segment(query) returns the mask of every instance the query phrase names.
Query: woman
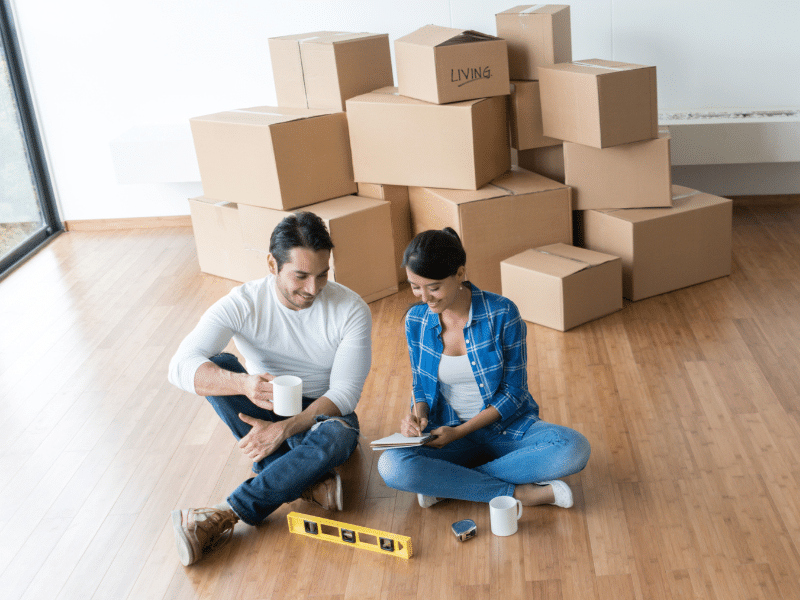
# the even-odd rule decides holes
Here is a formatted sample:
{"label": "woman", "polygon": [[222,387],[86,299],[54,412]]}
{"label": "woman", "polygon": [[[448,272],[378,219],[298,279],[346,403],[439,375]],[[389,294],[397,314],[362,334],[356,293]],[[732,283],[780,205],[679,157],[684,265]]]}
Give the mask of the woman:
{"label": "woman", "polygon": [[571,429],[541,421],[539,411],[527,387],[526,328],[514,303],[502,296],[482,291],[465,280],[466,255],[457,233],[451,229],[424,231],[414,238],[405,251],[403,262],[414,295],[423,302],[412,307],[406,316],[406,331],[413,377],[412,411],[401,420],[401,434],[410,437],[432,432],[436,437],[424,446],[384,451],[378,463],[379,472],[389,487],[418,494],[419,505],[427,507],[445,498],[487,502],[496,496],[511,495],[527,506],[551,504],[567,508],[573,504],[570,486],[558,479],[584,469],[591,450],[585,436]]}

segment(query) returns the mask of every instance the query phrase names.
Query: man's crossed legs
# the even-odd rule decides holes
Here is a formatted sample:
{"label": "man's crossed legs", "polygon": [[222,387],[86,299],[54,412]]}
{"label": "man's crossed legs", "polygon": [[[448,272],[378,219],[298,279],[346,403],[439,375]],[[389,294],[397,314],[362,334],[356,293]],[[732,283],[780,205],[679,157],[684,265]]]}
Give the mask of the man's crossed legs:
{"label": "man's crossed legs", "polygon": [[[182,563],[187,566],[200,559],[204,551],[211,551],[229,539],[237,522],[241,520],[250,525],[257,525],[284,503],[301,498],[318,504],[327,510],[342,510],[341,480],[333,469],[345,462],[357,446],[359,434],[357,416],[352,413],[343,417],[319,417],[312,428],[289,438],[272,454],[253,464],[255,476],[242,483],[228,496],[227,501],[211,508],[172,510],[172,518],[178,552]],[[207,398],[223,421],[228,425],[237,440],[245,436],[252,427],[239,418],[240,413],[265,421],[277,421],[283,418],[257,406],[244,395],[230,396],[212,396]],[[223,353],[209,359],[221,368],[238,373],[247,372],[234,355]],[[303,409],[314,400],[303,398]]]}

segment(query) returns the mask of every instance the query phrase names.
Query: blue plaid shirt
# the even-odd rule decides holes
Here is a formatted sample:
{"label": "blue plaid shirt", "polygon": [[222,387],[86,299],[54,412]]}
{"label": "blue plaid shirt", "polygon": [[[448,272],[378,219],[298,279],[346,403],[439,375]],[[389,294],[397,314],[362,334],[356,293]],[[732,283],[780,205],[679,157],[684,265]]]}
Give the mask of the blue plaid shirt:
{"label": "blue plaid shirt", "polygon": [[[518,440],[539,417],[539,408],[529,392],[527,384],[527,361],[526,326],[513,302],[502,296],[481,290],[465,281],[472,291],[472,301],[469,321],[463,330],[471,365],[485,407],[494,406],[502,417],[488,427]],[[440,393],[438,375],[443,346],[439,317],[428,309],[426,304],[412,306],[406,317],[405,327],[411,363],[415,401],[427,403],[429,407],[429,430],[442,426],[458,426],[461,422],[454,410]]]}

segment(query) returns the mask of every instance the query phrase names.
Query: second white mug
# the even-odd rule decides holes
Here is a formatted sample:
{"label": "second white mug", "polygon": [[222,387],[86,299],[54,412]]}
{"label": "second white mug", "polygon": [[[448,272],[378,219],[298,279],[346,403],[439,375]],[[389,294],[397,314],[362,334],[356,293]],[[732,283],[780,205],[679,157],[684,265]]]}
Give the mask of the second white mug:
{"label": "second white mug", "polygon": [[518,500],[510,496],[499,496],[491,500],[489,504],[490,508],[490,520],[492,533],[498,536],[510,536],[517,532],[518,528],[518,521],[522,515],[522,503]]}

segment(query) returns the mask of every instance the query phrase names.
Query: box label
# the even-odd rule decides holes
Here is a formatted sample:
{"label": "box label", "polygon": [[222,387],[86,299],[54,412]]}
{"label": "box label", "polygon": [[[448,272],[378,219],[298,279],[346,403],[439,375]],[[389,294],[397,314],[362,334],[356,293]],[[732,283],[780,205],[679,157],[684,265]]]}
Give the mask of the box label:
{"label": "box label", "polygon": [[455,69],[451,69],[451,83],[458,83],[457,88],[479,80],[491,78],[491,70],[488,65],[483,67],[468,67],[464,69],[460,68]]}

